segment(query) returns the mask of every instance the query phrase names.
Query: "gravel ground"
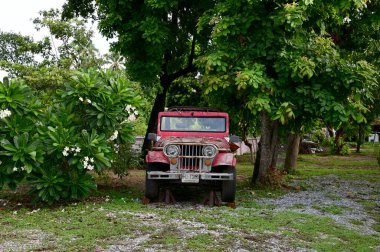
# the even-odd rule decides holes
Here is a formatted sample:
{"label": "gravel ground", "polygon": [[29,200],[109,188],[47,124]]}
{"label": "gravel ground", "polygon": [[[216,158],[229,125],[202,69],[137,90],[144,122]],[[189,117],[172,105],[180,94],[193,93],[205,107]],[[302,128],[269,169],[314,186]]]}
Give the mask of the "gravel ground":
{"label": "gravel ground", "polygon": [[[380,235],[377,231],[371,228],[376,222],[360,202],[364,201],[380,204],[380,184],[366,181],[344,180],[332,175],[327,176],[315,177],[301,181],[294,181],[292,185],[306,187],[306,191],[288,193],[278,198],[256,198],[259,204],[268,205],[274,211],[280,211],[287,210],[314,215],[329,217],[345,227],[368,235],[375,234]],[[264,234],[248,233],[225,226],[210,228],[207,224],[183,219],[177,220],[164,219],[156,213],[143,213],[124,211],[107,212],[106,218],[117,219],[122,215],[132,219],[140,220],[146,225],[151,228],[151,232],[136,233],[132,236],[122,237],[107,248],[97,248],[96,251],[114,252],[119,251],[166,251],[162,244],[149,244],[157,236],[170,230],[185,240],[190,240],[200,234],[211,236],[214,240],[223,242],[226,236],[241,237],[242,239],[234,239],[226,251],[234,251],[243,252],[255,250],[260,251],[286,251],[309,252],[314,250],[292,247],[288,237],[281,235],[281,229],[278,233],[268,232]],[[57,242],[52,235],[46,234],[39,230],[25,230],[8,234],[19,238],[14,241],[10,240],[0,245],[0,251],[31,251],[43,244],[53,244]],[[213,209],[206,206],[189,202],[183,202],[172,205],[150,204],[151,208],[183,209],[201,210]],[[179,243],[174,251],[183,251],[185,244]],[[334,207],[338,208],[339,212],[333,213],[324,209]],[[6,206],[8,201],[0,199],[0,206]],[[380,209],[376,209],[376,213],[380,213]],[[232,215],[238,212],[231,212]],[[241,244],[244,239],[245,244]],[[380,246],[375,249],[380,250]]]}
{"label": "gravel ground", "polygon": [[[372,229],[372,225],[376,223],[365,210],[362,204],[357,202],[361,200],[372,201],[380,205],[380,183],[371,183],[367,181],[343,180],[334,175],[315,177],[303,182],[307,185],[308,190],[299,192],[291,192],[279,198],[272,199],[264,198],[259,199],[258,202],[262,204],[274,205],[273,211],[293,210],[297,212],[329,217],[333,219],[337,222],[348,228],[356,230],[364,234],[380,234],[380,233]],[[322,210],[325,208],[335,206],[342,208],[342,212],[335,214],[328,212]],[[361,224],[354,225],[351,221],[356,221]],[[293,184],[297,186],[297,180]]]}

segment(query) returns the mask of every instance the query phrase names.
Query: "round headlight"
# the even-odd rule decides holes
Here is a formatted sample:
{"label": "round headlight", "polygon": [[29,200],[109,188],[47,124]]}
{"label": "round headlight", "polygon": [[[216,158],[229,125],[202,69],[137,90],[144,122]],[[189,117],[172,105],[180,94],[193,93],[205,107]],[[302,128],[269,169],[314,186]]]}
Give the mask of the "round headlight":
{"label": "round headlight", "polygon": [[203,156],[205,156],[209,158],[211,158],[215,157],[216,153],[217,155],[217,150],[215,146],[209,145],[207,147],[206,145],[203,149]]}
{"label": "round headlight", "polygon": [[164,149],[164,153],[169,157],[175,157],[179,155],[180,151],[178,146],[171,144],[167,145],[166,145]]}

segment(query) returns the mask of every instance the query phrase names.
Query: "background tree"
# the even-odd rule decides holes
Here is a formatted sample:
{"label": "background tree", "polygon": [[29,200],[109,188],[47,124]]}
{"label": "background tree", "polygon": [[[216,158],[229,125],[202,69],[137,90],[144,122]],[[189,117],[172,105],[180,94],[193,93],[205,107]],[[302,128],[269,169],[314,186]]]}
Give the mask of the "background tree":
{"label": "background tree", "polygon": [[0,53],[0,69],[7,71],[10,77],[17,77],[25,79],[32,87],[40,91],[47,90],[53,90],[63,86],[64,81],[69,79],[73,69],[87,69],[91,67],[99,68],[104,63],[97,50],[92,42],[93,32],[86,27],[86,23],[82,20],[74,19],[62,21],[60,10],[52,10],[40,12],[40,16],[33,21],[36,27],[36,30],[47,29],[51,37],[46,37],[39,41],[35,41],[30,37],[12,33],[0,32],[0,42],[1,46]]}
{"label": "background tree", "polygon": [[[344,53],[354,61],[358,61],[364,59],[372,64],[379,72],[380,68],[380,1],[366,1],[366,6],[360,12],[350,11],[345,18],[344,25],[335,30],[335,42],[341,49],[342,53]],[[380,89],[378,88],[372,90],[372,96],[362,100],[365,106],[369,108],[368,112],[364,115],[365,119],[361,122],[357,122],[353,119],[349,124],[345,124],[344,130],[348,133],[348,136],[355,136],[358,153],[361,145],[364,141],[364,136],[366,131],[370,128],[370,124],[380,115],[380,107],[375,105],[380,101]],[[380,76],[377,72],[374,76],[379,83]]]}
{"label": "background tree", "polygon": [[259,156],[256,163],[254,177],[254,182],[265,182],[270,167],[275,168],[278,138],[278,128],[280,124],[286,125],[291,119],[314,118],[323,117],[333,122],[347,121],[350,116],[355,120],[359,121],[363,119],[363,114],[367,109],[362,102],[363,96],[369,96],[372,88],[376,86],[376,72],[373,66],[363,60],[355,61],[340,52],[340,48],[334,43],[332,31],[338,26],[342,25],[347,11],[366,9],[365,1],[334,3],[326,3],[322,1],[304,1],[288,3],[281,1],[226,1],[218,1],[218,3],[212,11],[208,12],[199,20],[199,31],[204,27],[212,27],[212,35],[207,54],[199,60],[205,81],[209,84],[208,93],[228,88],[240,98],[244,92],[246,99],[239,99],[237,106],[249,109],[254,117],[259,115],[262,124]]}

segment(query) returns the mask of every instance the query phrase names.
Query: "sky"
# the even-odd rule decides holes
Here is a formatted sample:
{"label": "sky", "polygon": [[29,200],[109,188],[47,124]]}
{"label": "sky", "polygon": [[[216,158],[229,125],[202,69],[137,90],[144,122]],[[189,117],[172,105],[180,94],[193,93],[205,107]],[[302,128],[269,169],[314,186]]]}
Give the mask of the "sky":
{"label": "sky", "polygon": [[[42,10],[47,10],[53,8],[61,8],[65,1],[66,0],[0,0],[0,30],[4,32],[11,32],[20,33],[23,35],[27,35],[32,36],[36,39],[40,39],[48,34],[46,33],[36,32],[33,24],[31,20],[39,16],[38,12]],[[99,49],[100,53],[104,54],[108,51],[109,43],[97,32],[96,25],[94,25],[93,30],[95,32],[94,41],[95,46]],[[0,81],[5,75],[5,73],[0,71]]]}

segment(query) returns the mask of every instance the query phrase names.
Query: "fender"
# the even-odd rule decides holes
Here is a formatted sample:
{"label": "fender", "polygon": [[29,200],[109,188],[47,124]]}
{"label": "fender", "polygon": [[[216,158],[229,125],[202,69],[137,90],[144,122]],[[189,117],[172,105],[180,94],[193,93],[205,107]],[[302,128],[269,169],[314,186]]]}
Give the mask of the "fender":
{"label": "fender", "polygon": [[169,160],[168,159],[162,151],[149,151],[147,155],[146,156],[146,163],[151,163],[156,162],[169,164]]}
{"label": "fender", "polygon": [[223,165],[226,166],[230,166],[235,167],[236,165],[236,158],[235,158],[233,153],[219,153],[215,158],[213,162],[212,166],[219,166]]}

